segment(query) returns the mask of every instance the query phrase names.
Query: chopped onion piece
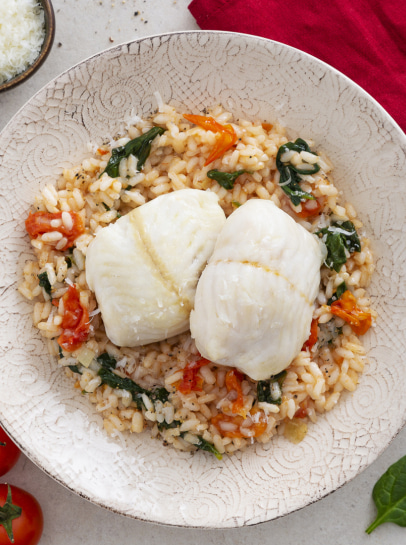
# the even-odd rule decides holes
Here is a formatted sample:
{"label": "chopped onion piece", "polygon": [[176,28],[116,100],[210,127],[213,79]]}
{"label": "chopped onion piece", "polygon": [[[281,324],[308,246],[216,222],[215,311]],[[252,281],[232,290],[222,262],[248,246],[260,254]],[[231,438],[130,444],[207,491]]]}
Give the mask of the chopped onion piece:
{"label": "chopped onion piece", "polygon": [[79,350],[79,351],[76,357],[79,362],[87,368],[89,367],[95,356],[95,352],[89,349],[85,346]]}

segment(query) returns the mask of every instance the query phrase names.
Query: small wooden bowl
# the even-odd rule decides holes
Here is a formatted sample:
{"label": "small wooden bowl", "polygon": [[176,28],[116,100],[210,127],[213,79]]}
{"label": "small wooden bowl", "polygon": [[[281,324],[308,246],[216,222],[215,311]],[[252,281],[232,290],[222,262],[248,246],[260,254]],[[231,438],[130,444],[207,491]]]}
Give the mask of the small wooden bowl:
{"label": "small wooden bowl", "polygon": [[11,79],[0,85],[0,92],[13,88],[25,81],[33,75],[45,61],[51,50],[53,44],[55,33],[55,16],[51,0],[38,0],[44,10],[45,18],[45,37],[39,54],[35,61],[25,70]]}

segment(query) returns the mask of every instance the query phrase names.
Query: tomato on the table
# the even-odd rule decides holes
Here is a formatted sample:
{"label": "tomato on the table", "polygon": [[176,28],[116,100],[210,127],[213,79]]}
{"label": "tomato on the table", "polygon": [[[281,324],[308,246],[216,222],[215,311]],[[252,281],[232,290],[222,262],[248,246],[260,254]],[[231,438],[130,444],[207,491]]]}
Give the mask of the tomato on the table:
{"label": "tomato on the table", "polygon": [[2,476],[12,469],[17,462],[21,454],[21,452],[15,444],[9,437],[5,431],[0,427],[0,476]]}
{"label": "tomato on the table", "polygon": [[13,485],[4,484],[0,484],[0,545],[8,545],[13,542],[16,545],[37,545],[41,537],[43,530],[43,512],[37,500],[29,493]]}

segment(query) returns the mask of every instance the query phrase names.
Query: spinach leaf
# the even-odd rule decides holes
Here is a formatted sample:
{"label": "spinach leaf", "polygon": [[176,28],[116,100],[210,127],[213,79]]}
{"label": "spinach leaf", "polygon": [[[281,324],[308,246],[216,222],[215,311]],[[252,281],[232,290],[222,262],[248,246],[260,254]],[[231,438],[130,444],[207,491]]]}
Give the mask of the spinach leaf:
{"label": "spinach leaf", "polygon": [[181,423],[180,421],[174,420],[169,424],[164,420],[163,422],[159,422],[158,421],[157,426],[160,432],[166,429],[171,429],[175,428],[180,427]]}
{"label": "spinach leaf", "polygon": [[345,240],[346,247],[350,253],[357,252],[361,252],[361,244],[357,233],[354,225],[351,221],[347,220],[348,221],[339,221],[335,223],[336,227],[341,229],[341,234]]}
{"label": "spinach leaf", "polygon": [[327,257],[324,264],[329,268],[339,272],[342,266],[347,260],[346,250],[350,253],[361,251],[361,244],[357,233],[355,227],[352,222],[348,220],[349,221],[339,221],[335,222],[330,226],[322,229],[316,232],[316,235],[321,235],[327,248]]}
{"label": "spinach leaf", "polygon": [[281,158],[285,152],[291,150],[299,152],[304,151],[317,155],[311,151],[307,143],[303,139],[299,138],[294,142],[289,142],[281,146],[278,151],[276,159],[276,165],[280,175],[280,179],[279,183],[284,192],[288,195],[292,203],[296,206],[300,204],[304,200],[315,200],[314,196],[302,190],[299,183],[301,181],[300,174],[304,175],[317,173],[321,167],[317,164],[310,164],[301,170],[296,166],[289,163],[282,162]]}
{"label": "spinach leaf", "polygon": [[406,455],[399,460],[388,468],[388,469],[381,477],[374,486],[372,495],[378,511],[375,521],[366,529],[366,533],[370,534],[373,530],[381,524],[387,522],[392,522],[402,527],[406,527]]}
{"label": "spinach leaf", "polygon": [[169,393],[164,387],[159,387],[152,390],[147,390],[138,385],[137,383],[128,377],[120,377],[111,370],[115,368],[116,362],[115,358],[106,353],[104,353],[96,359],[103,366],[99,369],[98,374],[101,378],[103,383],[115,389],[122,389],[130,392],[135,403],[140,410],[145,406],[142,397],[143,394],[147,395],[151,401],[153,403],[159,400],[164,404],[168,399]]}
{"label": "spinach leaf", "polygon": [[[153,403],[159,400],[164,403],[168,400],[169,392],[163,387],[158,387],[152,390],[146,390],[140,386],[131,379],[127,377],[123,378],[118,376],[112,371],[116,366],[116,358],[106,352],[97,357],[97,360],[102,366],[97,374],[101,377],[103,383],[113,388],[126,390],[130,392],[134,401],[137,405],[138,409],[146,408],[142,399],[142,394],[147,395]],[[218,459],[222,459],[222,456],[213,445],[200,436],[197,436],[199,441],[195,446],[199,449],[213,453]],[[169,424],[165,421],[157,424],[159,430],[162,431],[166,429],[179,428],[182,422],[175,420]],[[188,432],[184,432],[179,435],[182,437]]]}
{"label": "spinach leaf", "polygon": [[[200,436],[196,436],[199,442],[194,445],[199,449],[209,452],[213,454],[220,460],[222,459],[222,456],[218,450],[209,442]],[[160,432],[166,429],[171,429],[175,428],[180,427],[181,423],[180,421],[174,420],[169,424],[165,421],[156,424]],[[179,436],[183,438],[188,432],[182,432]]]}
{"label": "spinach leaf", "polygon": [[259,381],[257,385],[257,396],[258,402],[263,402],[280,405],[282,401],[282,386],[287,373],[286,371],[282,371],[282,372],[274,376],[267,380]]}
{"label": "spinach leaf", "polygon": [[101,354],[101,355],[97,357],[97,361],[100,363],[103,368],[108,369],[115,369],[117,361],[115,357],[106,352]]}
{"label": "spinach leaf", "polygon": [[340,284],[339,284],[336,290],[336,291],[332,296],[327,302],[327,305],[331,306],[332,303],[340,298],[341,296],[347,289],[345,282],[344,281]]}
{"label": "spinach leaf", "polygon": [[68,366],[70,370],[74,372],[75,373],[82,374],[77,365],[71,365],[69,366]]}
{"label": "spinach leaf", "polygon": [[40,287],[44,288],[45,292],[52,298],[52,288],[50,283],[49,280],[47,272],[46,271],[38,275],[39,283]]}
{"label": "spinach leaf", "polygon": [[204,439],[200,436],[197,436],[199,442],[195,445],[198,449],[206,451],[211,453],[215,455],[218,460],[222,460],[222,456],[218,450],[210,443]]}
{"label": "spinach leaf", "polygon": [[111,177],[116,179],[119,175],[119,165],[122,159],[130,156],[128,155],[133,155],[138,158],[137,165],[137,169],[141,170],[150,153],[151,148],[151,144],[155,137],[164,133],[165,129],[158,127],[154,127],[144,134],[130,141],[126,144],[112,150],[112,155],[105,169],[102,174],[105,172]]}
{"label": "spinach leaf", "polygon": [[218,184],[227,190],[233,189],[235,181],[236,181],[237,177],[244,173],[249,172],[245,170],[241,170],[230,173],[221,171],[214,169],[207,172],[207,177],[216,180]]}
{"label": "spinach leaf", "polygon": [[152,392],[146,391],[147,395],[154,401],[158,401],[158,400],[164,403],[168,401],[169,393],[164,387],[156,387]]}

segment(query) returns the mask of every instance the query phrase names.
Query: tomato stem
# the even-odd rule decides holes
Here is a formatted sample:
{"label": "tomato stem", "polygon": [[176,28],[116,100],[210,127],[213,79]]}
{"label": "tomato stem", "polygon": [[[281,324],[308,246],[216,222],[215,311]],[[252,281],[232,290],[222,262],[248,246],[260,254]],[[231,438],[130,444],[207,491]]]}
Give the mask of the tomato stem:
{"label": "tomato stem", "polygon": [[11,542],[14,543],[14,537],[12,529],[12,521],[17,518],[21,516],[22,512],[22,508],[16,505],[12,505],[12,497],[10,485],[8,485],[8,491],[6,501],[4,505],[0,509],[0,523],[4,528]]}

